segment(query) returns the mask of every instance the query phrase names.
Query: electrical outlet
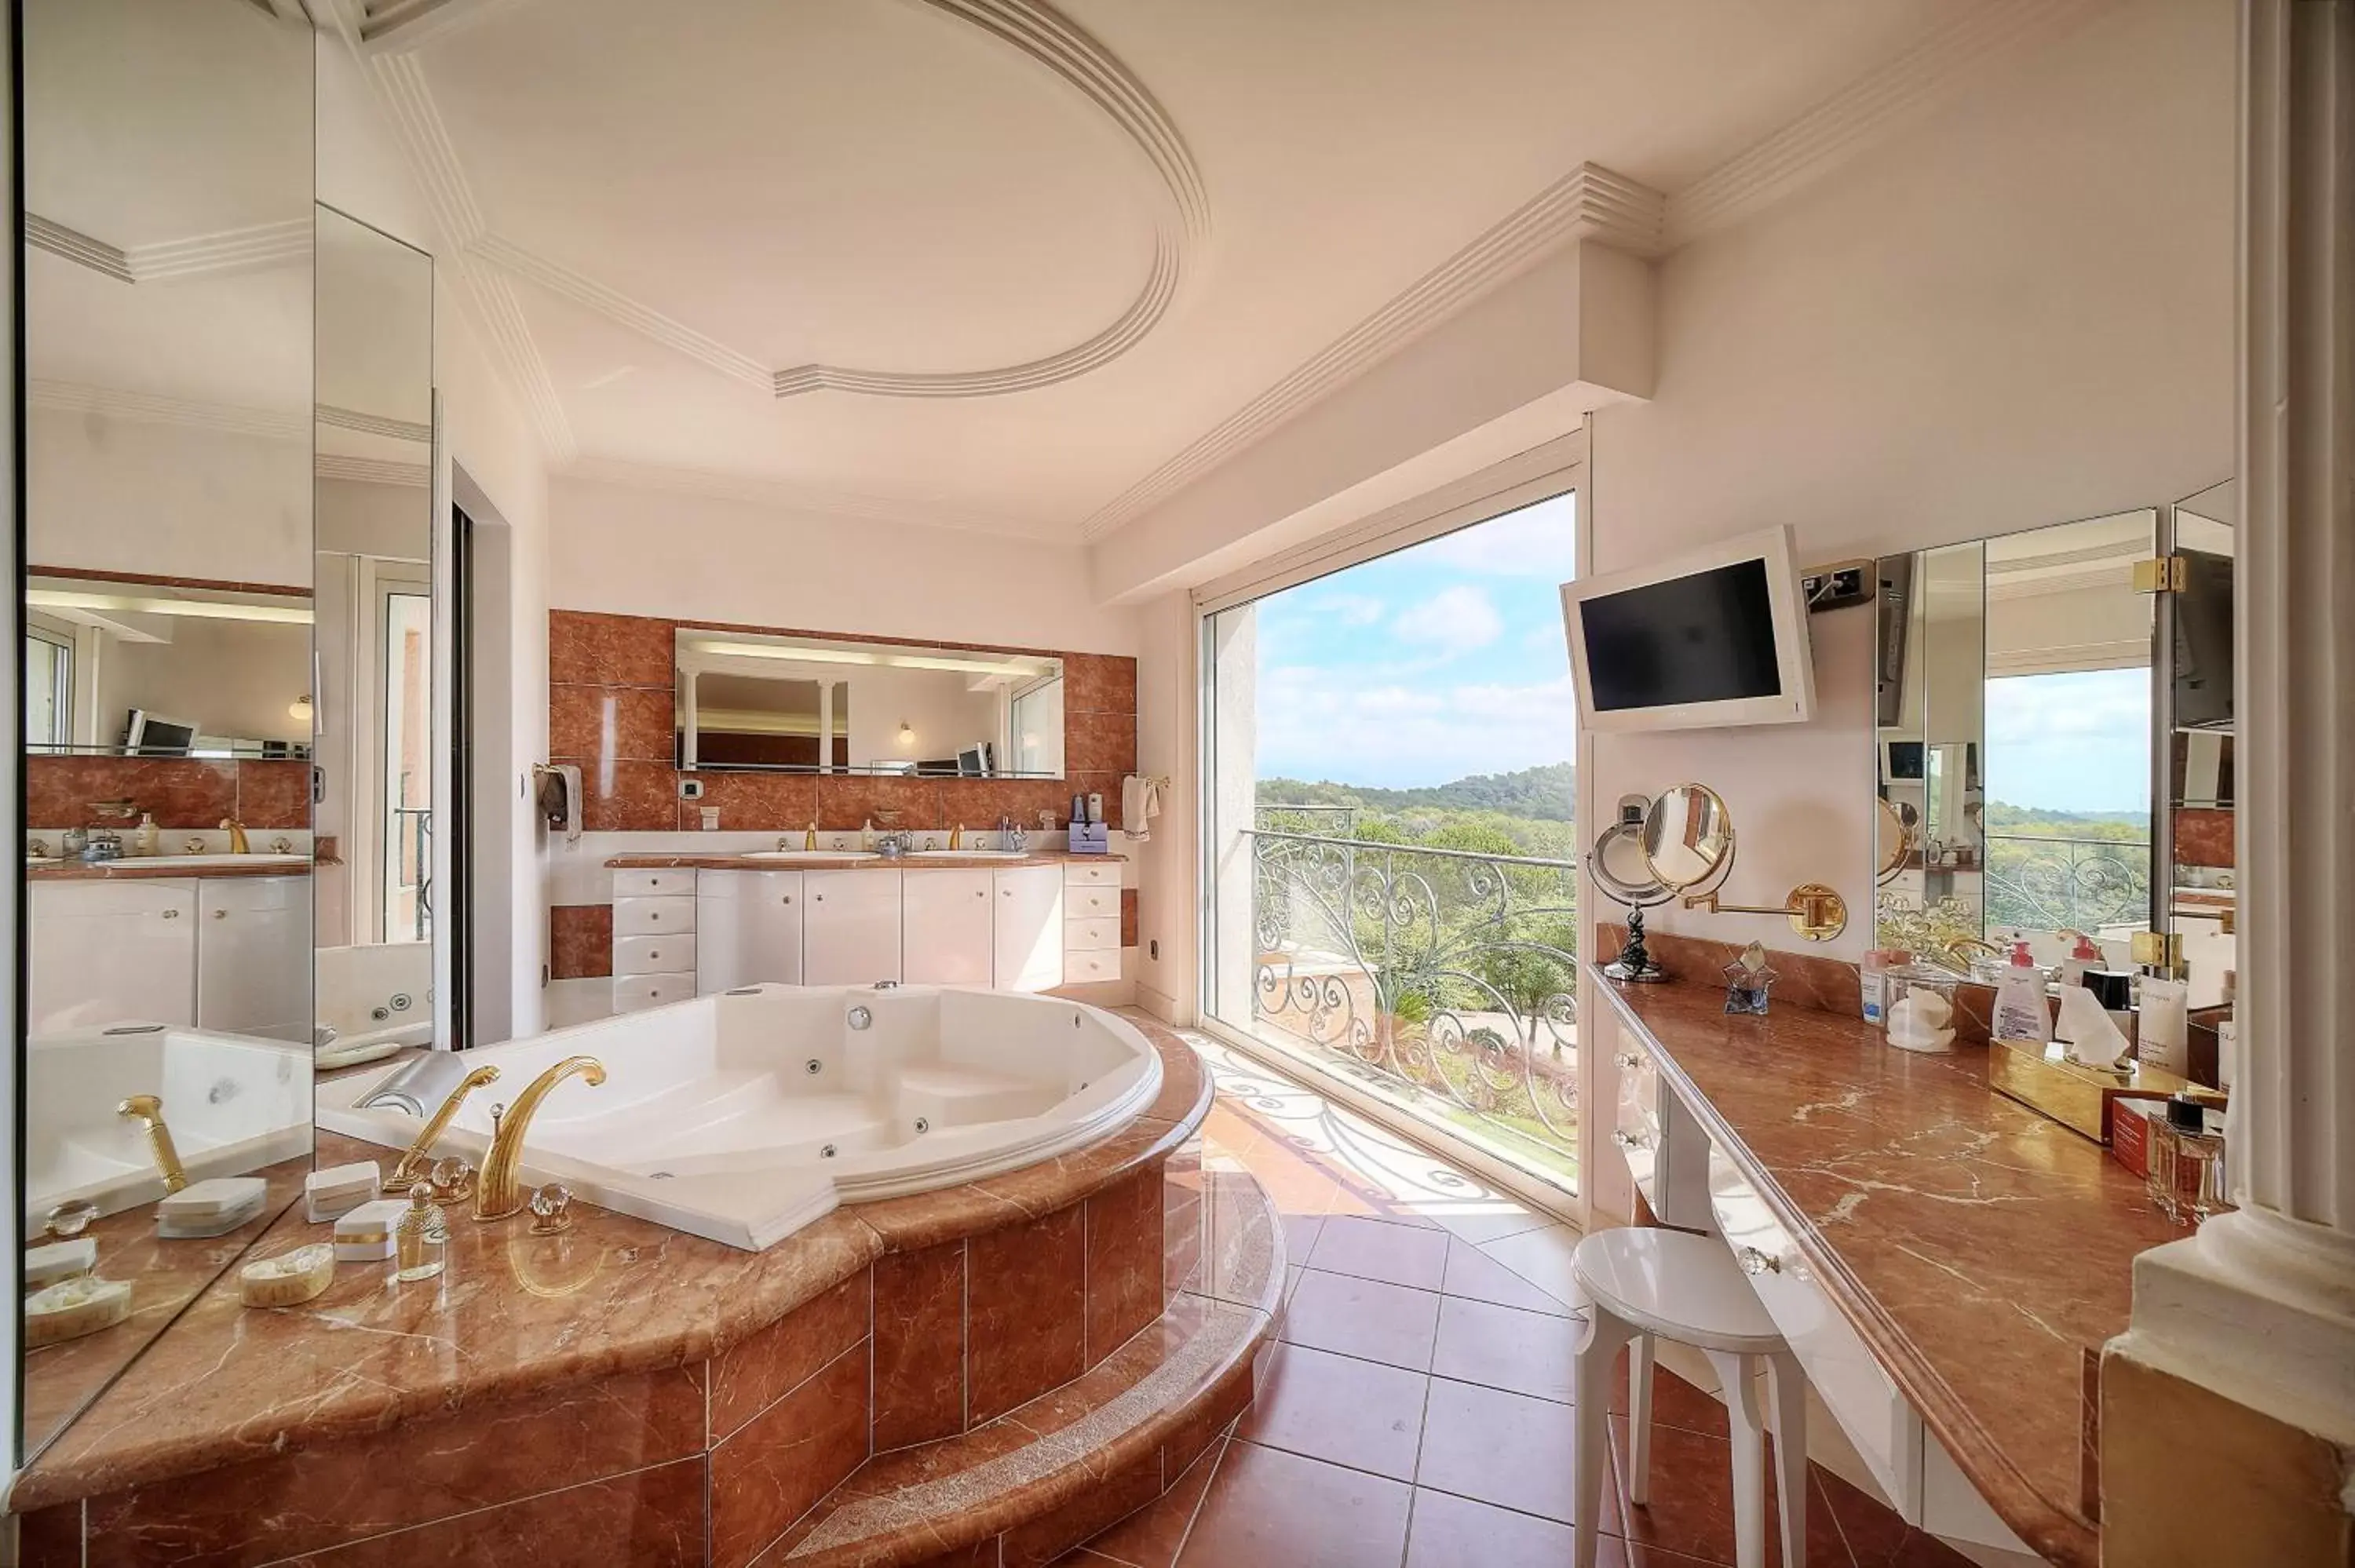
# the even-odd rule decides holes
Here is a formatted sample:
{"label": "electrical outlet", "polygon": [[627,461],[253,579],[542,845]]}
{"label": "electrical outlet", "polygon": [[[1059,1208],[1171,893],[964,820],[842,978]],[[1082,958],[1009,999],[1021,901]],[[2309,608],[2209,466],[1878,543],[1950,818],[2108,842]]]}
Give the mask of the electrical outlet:
{"label": "electrical outlet", "polygon": [[1809,611],[1828,610],[1872,601],[1876,581],[1872,561],[1860,559],[1814,568],[1802,576],[1803,595]]}
{"label": "electrical outlet", "polygon": [[703,799],[705,792],[704,781],[698,777],[681,776],[678,785],[678,797],[687,800],[698,800]]}

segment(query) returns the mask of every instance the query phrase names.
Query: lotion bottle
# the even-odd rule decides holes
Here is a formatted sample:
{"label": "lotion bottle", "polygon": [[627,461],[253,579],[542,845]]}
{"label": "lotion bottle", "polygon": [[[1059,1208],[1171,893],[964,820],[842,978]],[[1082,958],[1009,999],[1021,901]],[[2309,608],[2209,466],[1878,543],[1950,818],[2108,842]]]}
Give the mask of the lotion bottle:
{"label": "lotion bottle", "polygon": [[159,853],[160,828],[150,811],[144,814],[134,834],[135,854],[144,857],[154,857]]}
{"label": "lotion bottle", "polygon": [[2051,1023],[2042,972],[2034,963],[2026,939],[2015,938],[2009,965],[1997,989],[1991,1023],[1994,1037],[2042,1044],[2051,1040]]}

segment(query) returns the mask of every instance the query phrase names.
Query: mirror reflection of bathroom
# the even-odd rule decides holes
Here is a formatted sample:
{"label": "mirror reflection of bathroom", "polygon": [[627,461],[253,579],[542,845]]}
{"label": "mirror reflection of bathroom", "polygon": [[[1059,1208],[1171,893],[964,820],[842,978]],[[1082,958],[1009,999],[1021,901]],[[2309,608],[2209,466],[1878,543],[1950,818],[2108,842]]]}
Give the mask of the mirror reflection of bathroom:
{"label": "mirror reflection of bathroom", "polygon": [[2165,694],[2171,705],[2166,759],[2167,842],[2172,873],[2168,889],[2168,929],[2180,941],[2192,1009],[2222,1006],[2230,1000],[2226,977],[2235,965],[2236,853],[2234,768],[2233,583],[2239,503],[2236,481],[2226,481],[2178,503],[2173,510],[2173,556],[2181,562],[2180,578],[2168,601],[2172,621]]}
{"label": "mirror reflection of bathroom", "polygon": [[318,597],[316,722],[316,891],[317,1065],[322,1071],[354,1068],[433,1042],[435,641],[433,608],[432,260],[426,254],[324,206],[317,220],[315,577]]}
{"label": "mirror reflection of bathroom", "polygon": [[2113,968],[2130,968],[2131,938],[2153,922],[2152,690],[2156,627],[2152,596],[2136,588],[2136,568],[2158,549],[2158,513],[2147,509],[1970,541],[1881,561],[1878,662],[1876,865],[1880,878],[1875,943],[1987,979],[2017,935],[2041,965],[2057,965],[2085,934]]}
{"label": "mirror reflection of bathroom", "polygon": [[312,329],[312,30],[239,0],[27,0],[23,8],[25,616],[26,959],[23,1449],[27,1457],[96,1396],[301,1188],[311,1153]]}

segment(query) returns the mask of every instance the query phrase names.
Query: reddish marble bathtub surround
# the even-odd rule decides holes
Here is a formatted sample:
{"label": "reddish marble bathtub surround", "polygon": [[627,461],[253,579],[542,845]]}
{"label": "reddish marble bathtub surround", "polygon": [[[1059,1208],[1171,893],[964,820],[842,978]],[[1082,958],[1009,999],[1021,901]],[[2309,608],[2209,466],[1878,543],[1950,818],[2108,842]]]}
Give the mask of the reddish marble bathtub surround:
{"label": "reddish marble bathtub surround", "polygon": [[1084,1331],[1086,1286],[1084,1204],[972,1238],[967,1246],[968,1422],[983,1423],[1078,1376],[1086,1367]]}
{"label": "reddish marble bathtub surround", "polygon": [[[868,1337],[872,1314],[874,1268],[856,1274],[779,1321],[757,1332],[711,1361],[709,1438],[717,1443]],[[890,1260],[879,1257],[877,1267]]]}
{"label": "reddish marble bathtub surround", "polygon": [[871,1366],[870,1342],[864,1338],[711,1449],[709,1562],[716,1568],[742,1568],[858,1467],[869,1457],[868,1395]]}
{"label": "reddish marble bathtub surround", "polygon": [[1164,1260],[1162,1269],[1165,1300],[1173,1298],[1180,1290],[1200,1290],[1200,1269],[1204,1250],[1205,1212],[1203,1199],[1202,1140],[1198,1136],[1172,1152],[1163,1170]]}
{"label": "reddish marble bathtub surround", "polygon": [[879,1452],[953,1436],[965,1429],[965,1322],[966,1244],[960,1240],[911,1252],[886,1254],[876,1265],[873,1447]]}
{"label": "reddish marble bathtub surround", "polygon": [[555,906],[550,908],[550,977],[555,980],[602,977],[612,974],[613,909],[611,904],[582,906]]}
{"label": "reddish marble bathtub surround", "polygon": [[1148,1167],[1125,1178],[1084,1202],[1084,1360],[1092,1365],[1156,1318],[1165,1308],[1162,1271],[1167,1245],[1163,1170]]}
{"label": "reddish marble bathtub surround", "polygon": [[2135,1255],[2181,1234],[2151,1207],[2140,1183],[2096,1146],[1987,1088],[1984,1051],[1925,1056],[1891,1049],[1862,1021],[1805,1009],[1728,1018],[1716,989],[1689,984],[1624,989],[1598,980],[1596,989],[1625,1022],[1653,1044],[1659,1072],[1755,1186],[1805,1254],[1810,1269],[1984,1497],[2023,1540],[2051,1560],[2092,1568],[2099,1554],[2098,1530],[2081,1510],[2082,1355],[2126,1329]]}
{"label": "reddish marble bathtub surround", "polygon": [[[1778,975],[1772,991],[1773,1002],[1861,1018],[1860,978],[1856,964],[1820,954],[1768,948],[1768,960]],[[1739,959],[1748,943],[1715,940],[1674,933],[1646,932],[1646,949],[1675,980],[1699,986],[1722,986],[1722,969]],[[1595,962],[1609,963],[1625,943],[1625,925],[1606,921],[1596,926]]]}

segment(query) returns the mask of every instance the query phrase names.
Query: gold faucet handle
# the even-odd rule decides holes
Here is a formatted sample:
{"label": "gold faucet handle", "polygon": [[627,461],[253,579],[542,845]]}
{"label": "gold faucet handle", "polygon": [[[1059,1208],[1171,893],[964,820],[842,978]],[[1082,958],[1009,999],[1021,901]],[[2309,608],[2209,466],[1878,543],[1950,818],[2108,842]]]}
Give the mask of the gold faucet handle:
{"label": "gold faucet handle", "polygon": [[188,1186],[186,1175],[163,1116],[162,1103],[156,1096],[141,1094],[126,1097],[118,1106],[118,1116],[143,1122],[152,1155],[167,1193],[176,1193]]}

